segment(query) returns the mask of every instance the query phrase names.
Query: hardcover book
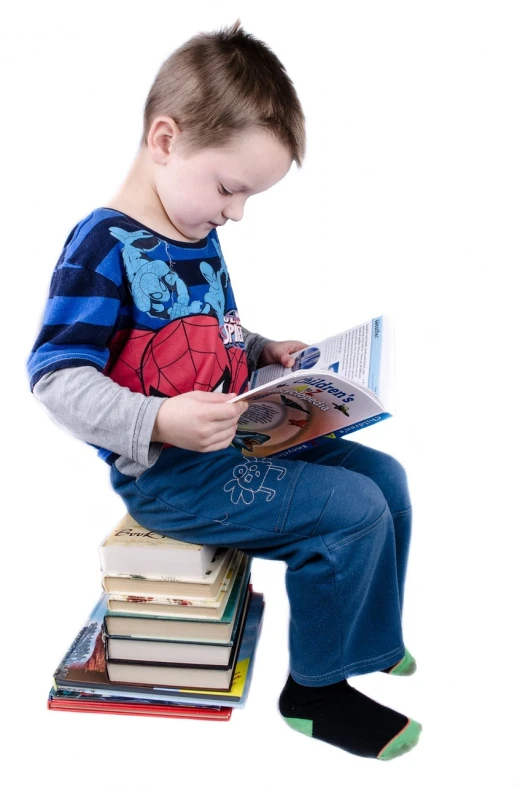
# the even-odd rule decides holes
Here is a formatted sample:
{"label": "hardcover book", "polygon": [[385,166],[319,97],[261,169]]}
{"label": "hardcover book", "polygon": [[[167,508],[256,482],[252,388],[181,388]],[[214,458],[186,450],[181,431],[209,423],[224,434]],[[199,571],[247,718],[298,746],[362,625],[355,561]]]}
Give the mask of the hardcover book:
{"label": "hardcover book", "polygon": [[[239,612],[235,618],[235,625],[229,642],[221,643],[199,642],[152,640],[105,635],[105,646],[107,660],[118,660],[142,662],[153,662],[167,664],[185,664],[215,666],[228,666],[232,661],[235,654],[234,650],[238,644],[238,634],[247,597],[247,592],[243,592]],[[243,582],[246,591],[248,586]]]}
{"label": "hardcover book", "polygon": [[[233,445],[249,458],[272,456],[283,457],[324,441],[341,437],[391,416],[391,387],[393,371],[393,333],[388,317],[380,316],[335,336],[294,353],[295,363],[290,370],[280,364],[268,365],[253,372],[250,382],[250,390],[229,401],[233,402],[243,399],[249,404],[247,411],[240,417]],[[237,482],[231,481],[228,485],[232,494],[247,500],[250,492]]]}
{"label": "hardcover book", "polygon": [[174,702],[184,705],[211,706],[244,706],[252,677],[254,658],[262,624],[264,604],[262,593],[251,592],[251,599],[246,616],[244,631],[239,647],[238,660],[229,690],[223,691],[136,685],[124,685],[112,683],[108,680],[102,634],[102,623],[106,608],[107,594],[102,595],[92,612],[54,673],[54,688],[56,695],[64,698],[70,696],[71,691],[86,696],[113,697],[118,698],[123,697],[134,700],[152,699],[169,703]]}
{"label": "hardcover book", "polygon": [[205,707],[189,706],[143,699],[139,700],[122,697],[85,696],[80,693],[69,692],[67,697],[59,695],[52,688],[48,698],[47,705],[49,710],[141,716],[174,717],[185,719],[228,721],[232,713],[232,709],[228,707]]}
{"label": "hardcover book", "polygon": [[110,682],[171,687],[189,687],[193,689],[203,689],[226,690],[230,687],[238,657],[239,643],[243,631],[250,592],[246,597],[246,605],[245,612],[241,615],[237,637],[233,646],[229,662],[223,666],[211,665],[198,666],[190,663],[165,663],[128,661],[107,659],[105,664]]}
{"label": "hardcover book", "polygon": [[141,614],[145,615],[162,616],[169,618],[176,618],[221,619],[228,601],[240,567],[245,555],[237,551],[224,580],[221,590],[215,600],[200,600],[184,598],[132,596],[108,595],[108,610],[135,615]]}
{"label": "hardcover book", "polygon": [[250,573],[251,559],[247,558],[243,562],[232,589],[221,620],[206,620],[180,619],[139,615],[132,616],[124,613],[107,611],[104,620],[105,631],[108,636],[143,639],[183,641],[189,641],[196,642],[205,641],[209,643],[223,644],[231,642],[234,625],[245,594]]}
{"label": "hardcover book", "polygon": [[127,513],[116,527],[99,546],[101,568],[104,574],[119,575],[144,576],[161,580],[170,580],[180,576],[198,581],[202,581],[216,551],[217,546],[201,545],[182,542],[142,527]]}
{"label": "hardcover book", "polygon": [[138,576],[120,576],[104,575],[102,580],[103,588],[107,593],[117,595],[168,597],[180,597],[211,600],[217,597],[221,589],[232,558],[236,554],[234,549],[218,548],[203,579],[199,581],[185,579],[180,577],[167,580],[156,580]]}

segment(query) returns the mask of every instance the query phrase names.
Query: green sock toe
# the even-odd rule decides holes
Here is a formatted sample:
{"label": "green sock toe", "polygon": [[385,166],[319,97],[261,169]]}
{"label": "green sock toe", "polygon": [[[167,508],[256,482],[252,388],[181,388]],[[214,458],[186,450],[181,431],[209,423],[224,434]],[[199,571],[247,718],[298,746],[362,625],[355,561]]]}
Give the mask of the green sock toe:
{"label": "green sock toe", "polygon": [[405,647],[405,654],[403,658],[393,667],[388,671],[389,674],[397,676],[409,676],[413,674],[416,670],[417,666],[415,660],[408,650]]}
{"label": "green sock toe", "polygon": [[289,726],[295,730],[312,737],[313,727],[313,721],[308,719],[303,719],[294,717],[288,717],[282,716]]}
{"label": "green sock toe", "polygon": [[411,718],[403,730],[390,741],[378,754],[377,759],[387,761],[404,754],[411,750],[418,742],[422,728],[422,726]]}

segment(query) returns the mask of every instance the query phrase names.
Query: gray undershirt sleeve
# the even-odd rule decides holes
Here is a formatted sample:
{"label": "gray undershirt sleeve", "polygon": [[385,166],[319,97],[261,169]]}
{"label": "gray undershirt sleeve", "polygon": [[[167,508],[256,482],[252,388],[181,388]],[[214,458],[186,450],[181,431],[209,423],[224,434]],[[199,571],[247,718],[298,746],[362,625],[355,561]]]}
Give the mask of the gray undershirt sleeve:
{"label": "gray undershirt sleeve", "polygon": [[259,356],[264,346],[272,340],[267,338],[257,333],[253,333],[242,327],[247,358],[248,360],[248,371],[250,376],[254,370],[255,370],[258,362]]}
{"label": "gray undershirt sleeve", "polygon": [[[162,449],[162,443],[150,442],[157,413],[165,399],[134,392],[118,384],[92,366],[80,366],[53,371],[41,377],[34,387],[33,392],[40,403],[54,421],[78,438],[91,444],[111,451],[119,455],[115,465],[122,473],[137,477],[157,461]],[[243,329],[248,365],[250,373],[255,369],[262,348],[270,340]]]}
{"label": "gray undershirt sleeve", "polygon": [[162,449],[161,443],[151,443],[151,437],[158,410],[165,399],[132,392],[127,388],[121,386],[92,366],[59,369],[44,375],[36,384],[33,391],[39,401],[54,421],[77,437],[89,443],[114,452],[145,469],[155,463]]}

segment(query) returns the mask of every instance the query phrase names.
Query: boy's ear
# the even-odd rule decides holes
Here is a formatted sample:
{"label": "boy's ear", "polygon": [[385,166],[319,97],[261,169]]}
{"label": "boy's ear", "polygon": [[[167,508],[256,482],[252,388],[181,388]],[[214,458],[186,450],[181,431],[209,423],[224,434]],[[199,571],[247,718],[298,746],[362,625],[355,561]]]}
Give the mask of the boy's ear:
{"label": "boy's ear", "polygon": [[155,118],[152,123],[147,138],[147,144],[149,153],[155,164],[165,164],[174,145],[180,141],[181,131],[176,122],[170,117],[163,115]]}

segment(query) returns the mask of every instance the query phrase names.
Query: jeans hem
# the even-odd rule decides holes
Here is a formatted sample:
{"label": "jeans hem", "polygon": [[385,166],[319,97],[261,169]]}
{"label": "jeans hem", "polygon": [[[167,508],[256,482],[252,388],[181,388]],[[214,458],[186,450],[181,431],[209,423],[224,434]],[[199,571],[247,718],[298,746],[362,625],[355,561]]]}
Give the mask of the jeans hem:
{"label": "jeans hem", "polygon": [[405,651],[404,645],[375,658],[359,661],[342,668],[317,676],[304,675],[290,668],[290,673],[297,682],[303,685],[311,687],[322,687],[328,685],[356,676],[360,676],[364,674],[376,672],[395,664],[404,657]]}

